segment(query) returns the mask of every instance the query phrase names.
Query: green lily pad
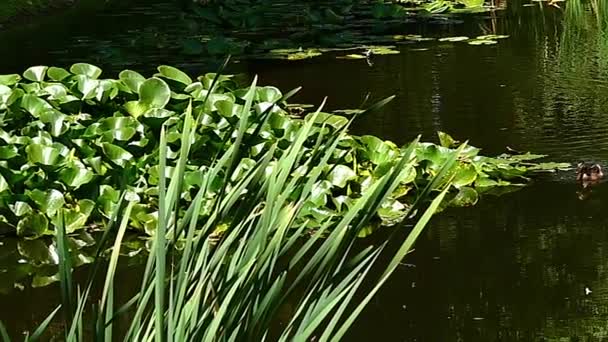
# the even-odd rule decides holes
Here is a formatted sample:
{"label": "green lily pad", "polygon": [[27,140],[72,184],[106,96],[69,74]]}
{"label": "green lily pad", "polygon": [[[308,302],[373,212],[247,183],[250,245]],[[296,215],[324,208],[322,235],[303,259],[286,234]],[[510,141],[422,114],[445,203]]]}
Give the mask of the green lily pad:
{"label": "green lily pad", "polygon": [[70,72],[77,75],[83,75],[87,76],[92,79],[96,79],[101,75],[102,71],[99,67],[90,64],[84,63],[77,63],[73,65],[72,65],[70,69]]}
{"label": "green lily pad", "polygon": [[468,187],[462,187],[456,195],[450,202],[451,205],[460,207],[467,206],[471,206],[477,203],[479,199],[479,195],[475,189]]}
{"label": "green lily pad", "polygon": [[336,165],[333,169],[328,176],[327,180],[332,184],[337,187],[342,188],[346,186],[347,182],[351,180],[356,179],[357,175],[350,167],[343,165]]}
{"label": "green lily pad", "polygon": [[142,83],[146,81],[145,77],[138,73],[134,71],[130,70],[124,70],[119,73],[119,78],[131,91],[135,93],[139,93],[139,89]]}
{"label": "green lily pad", "polygon": [[0,84],[4,85],[9,86],[13,85],[17,83],[21,80],[21,76],[17,74],[11,74],[7,75],[0,75]]}
{"label": "green lily pad", "polygon": [[477,40],[472,40],[468,42],[468,44],[473,45],[492,45],[497,44],[497,41],[493,40],[489,40],[475,39]]}
{"label": "green lily pad", "polygon": [[32,81],[39,82],[43,81],[47,71],[48,67],[44,66],[34,66],[36,67],[31,67],[26,70],[23,75],[24,78],[29,80]]}
{"label": "green lily pad", "polygon": [[62,68],[55,67],[51,67],[47,70],[47,74],[50,79],[54,81],[61,81],[72,75],[71,73],[66,70]]}
{"label": "green lily pad", "polygon": [[150,108],[163,108],[167,105],[170,100],[171,96],[171,91],[169,87],[166,82],[159,78],[153,77],[143,82],[140,86],[139,91],[140,99],[140,103]]}
{"label": "green lily pad", "polygon": [[51,166],[57,166],[62,163],[63,158],[59,149],[53,146],[50,146],[38,144],[31,144],[27,146],[25,150],[28,156],[28,160],[32,163]]}
{"label": "green lily pad", "polygon": [[188,75],[182,71],[176,68],[171,66],[164,65],[158,67],[159,75],[164,77],[181,83],[187,86],[192,83],[192,79]]}
{"label": "green lily pad", "polygon": [[456,36],[454,37],[449,37],[439,38],[438,41],[443,42],[459,42],[468,40],[471,38],[464,36]]}
{"label": "green lily pad", "polygon": [[44,214],[40,213],[33,213],[21,219],[17,225],[17,236],[27,239],[35,239],[43,235],[48,229],[48,220]]}

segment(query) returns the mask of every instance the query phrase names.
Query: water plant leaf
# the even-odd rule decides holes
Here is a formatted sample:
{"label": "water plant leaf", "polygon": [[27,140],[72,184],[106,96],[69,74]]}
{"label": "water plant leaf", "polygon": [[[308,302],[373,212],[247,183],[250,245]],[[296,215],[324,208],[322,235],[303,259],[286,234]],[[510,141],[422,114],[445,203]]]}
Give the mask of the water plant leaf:
{"label": "water plant leaf", "polygon": [[456,36],[454,37],[447,37],[439,38],[438,41],[443,42],[459,42],[469,40],[469,37],[465,36]]}
{"label": "water plant leaf", "polygon": [[327,180],[337,187],[342,188],[346,186],[347,182],[356,178],[357,176],[355,172],[349,167],[345,165],[336,165],[328,175]]}
{"label": "water plant leaf", "polygon": [[51,189],[46,192],[38,189],[32,190],[26,190],[25,194],[39,207],[41,211],[46,213],[49,216],[54,216],[57,211],[65,205],[65,200],[63,194],[59,191],[55,189]]}
{"label": "water plant leaf", "polygon": [[187,86],[191,84],[192,80],[187,74],[180,70],[171,66],[163,65],[158,67],[159,75],[164,77],[181,83]]}
{"label": "water plant leaf", "polygon": [[48,219],[44,214],[40,213],[32,213],[28,215],[21,219],[17,225],[17,235],[26,239],[35,239],[43,235],[47,231],[48,227]]}
{"label": "water plant leaf", "polygon": [[8,75],[0,75],[0,84],[7,86],[11,86],[17,83],[21,80],[21,76],[17,74],[10,74]]}
{"label": "water plant leaf", "polygon": [[55,166],[59,165],[62,161],[61,151],[57,147],[32,143],[27,146],[25,150],[27,154],[28,160],[32,163],[51,166]]}
{"label": "water plant leaf", "polygon": [[35,66],[29,68],[23,73],[23,77],[31,81],[37,82],[41,82],[44,80],[48,67],[46,66]]}
{"label": "water plant leaf", "polygon": [[454,186],[458,187],[462,187],[467,186],[473,183],[477,179],[478,173],[474,166],[470,164],[460,164],[456,169],[453,181]]}
{"label": "water plant leaf", "polygon": [[451,205],[461,207],[467,206],[471,206],[476,204],[479,198],[478,192],[474,189],[470,187],[462,187],[456,195],[450,202]]}
{"label": "water plant leaf", "polygon": [[33,277],[31,286],[34,288],[43,287],[47,286],[58,281],[59,281],[59,275],[57,274],[52,275],[48,276],[44,275],[36,274]]}
{"label": "water plant leaf", "polygon": [[476,39],[481,40],[493,40],[509,38],[509,35],[500,35],[490,34],[488,35],[483,35],[476,37]]}
{"label": "water plant leaf", "polygon": [[150,108],[163,108],[167,105],[170,100],[171,96],[171,91],[169,87],[166,82],[159,78],[153,77],[148,79],[141,84],[139,88],[140,103]]}
{"label": "water plant leaf", "polygon": [[119,79],[134,93],[139,93],[139,89],[141,85],[146,79],[145,77],[138,73],[134,71],[130,70],[124,70],[119,73]]}
{"label": "water plant leaf", "polygon": [[49,103],[42,99],[34,95],[30,94],[27,94],[22,97],[21,104],[22,108],[23,108],[35,117],[38,118],[44,112],[53,108]]}
{"label": "water plant leaf", "polygon": [[94,173],[83,165],[79,165],[72,162],[71,164],[62,169],[59,173],[59,177],[62,182],[67,185],[71,187],[76,189],[83,185],[88,183],[92,181],[94,177]]}
{"label": "water plant leaf", "polygon": [[9,206],[15,216],[21,217],[22,216],[33,213],[33,210],[30,205],[26,202],[20,201],[18,201],[13,204]]}
{"label": "water plant leaf", "polygon": [[459,2],[464,4],[467,8],[472,8],[479,7],[483,6],[484,2],[484,0],[459,0]]}
{"label": "water plant leaf", "polygon": [[476,40],[472,40],[468,41],[468,44],[473,45],[492,45],[497,44],[497,41],[493,40],[481,39],[474,39]]}
{"label": "water plant leaf", "polygon": [[123,167],[127,164],[126,163],[133,159],[133,155],[124,149],[116,145],[109,143],[102,143],[101,147],[104,153],[111,161],[120,166]]}
{"label": "water plant leaf", "polygon": [[9,145],[5,146],[0,146],[0,159],[5,160],[11,159],[19,155],[17,147],[13,145]]}
{"label": "water plant leaf", "polygon": [[73,64],[70,68],[70,72],[77,75],[84,75],[91,79],[95,80],[101,75],[102,71],[100,68],[94,65],[86,63],[75,63],[77,64]]}
{"label": "water plant leaf", "polygon": [[439,131],[437,133],[440,143],[440,145],[444,147],[451,148],[458,144],[459,142],[451,137],[449,134]]}
{"label": "water plant leaf", "polygon": [[68,77],[72,75],[71,73],[66,70],[62,68],[56,67],[51,67],[47,70],[47,74],[50,79],[54,81],[62,81]]}

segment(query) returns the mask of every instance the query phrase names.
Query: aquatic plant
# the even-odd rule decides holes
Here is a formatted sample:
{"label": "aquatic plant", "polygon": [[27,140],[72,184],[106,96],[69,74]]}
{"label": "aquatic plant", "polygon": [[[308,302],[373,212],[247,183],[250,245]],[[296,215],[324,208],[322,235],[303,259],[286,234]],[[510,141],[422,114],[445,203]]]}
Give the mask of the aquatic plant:
{"label": "aquatic plant", "polygon": [[[321,114],[321,108],[293,132],[295,139],[278,158],[274,156],[281,142],[275,140],[255,166],[243,171],[243,175],[232,187],[220,186],[219,191],[213,180],[224,175],[230,175],[238,166],[241,152],[256,145],[247,138],[251,120],[256,120],[251,110],[258,92],[255,79],[243,96],[244,101],[239,122],[228,130],[235,140],[230,148],[219,151],[208,167],[202,171],[202,182],[191,203],[183,209],[175,205],[180,195],[179,185],[186,177],[186,164],[195,154],[189,143],[204,122],[196,118],[190,100],[184,111],[181,153],[169,175],[159,174],[159,210],[156,230],[139,293],[125,303],[114,303],[114,291],[119,286],[114,279],[120,248],[132,211],[141,199],[134,191],[125,190],[99,245],[97,259],[87,283],[76,294],[71,278],[70,249],[67,243],[65,220],[68,209],[59,209],[56,242],[60,263],[61,294],[64,323],[59,338],[68,341],[95,340],[111,340],[118,335],[126,340],[186,341],[195,340],[261,340],[267,338],[281,340],[307,340],[315,335],[321,340],[339,340],[353,323],[364,307],[397,267],[445,196],[454,177],[450,172],[466,148],[464,143],[443,161],[410,210],[424,209],[407,238],[399,240],[399,248],[389,254],[391,260],[380,275],[372,276],[369,271],[388,243],[361,248],[353,246],[357,236],[388,196],[399,187],[403,171],[414,166],[416,142],[410,143],[369,189],[346,209],[343,216],[326,222],[314,232],[308,232],[305,208],[315,198],[315,184],[323,180],[323,170],[328,167],[346,133],[348,123],[335,130],[319,130],[315,126]],[[108,245],[112,245],[103,288],[95,306],[88,309],[91,290],[102,264],[100,256]],[[166,122],[160,129],[160,155],[157,166],[161,169],[173,161],[167,154],[170,134]],[[26,340],[35,340],[42,337],[51,321],[59,311],[59,306]],[[328,142],[310,149],[304,146],[311,135],[317,135],[316,140]],[[126,315],[129,319],[127,329],[115,330],[118,319]],[[435,188],[439,193],[429,205],[424,200]],[[214,234],[220,225],[226,225],[226,232],[220,236]],[[196,214],[209,205],[213,210],[201,217]],[[6,342],[10,340],[0,322],[0,334]],[[185,219],[176,225],[173,220],[185,212]],[[94,314],[90,321],[84,318],[85,309]],[[364,293],[364,281],[372,281]],[[312,166],[311,172],[297,172]],[[394,240],[402,234],[395,234],[388,240]],[[218,196],[207,196],[218,191]]]}
{"label": "aquatic plant", "polygon": [[[186,206],[203,183],[205,170],[210,167],[216,154],[231,149],[237,141],[230,129],[242,121],[245,91],[229,76],[221,76],[212,88],[211,83],[216,75],[208,74],[193,80],[186,74],[170,66],[161,66],[155,76],[146,78],[134,71],[126,70],[120,73],[119,79],[100,79],[101,70],[93,65],[79,63],[69,69],[41,66],[29,68],[21,75],[0,75],[0,141],[0,220],[3,232],[31,239],[54,233],[61,209],[65,209],[64,224],[68,233],[93,225],[104,225],[117,209],[121,189],[127,189],[141,198],[130,214],[129,227],[153,235],[159,215],[159,181],[161,172],[168,176],[176,166],[185,170],[175,205]],[[395,144],[375,137],[345,135],[340,141],[326,167],[311,165],[293,172],[309,173],[316,170],[321,173],[320,180],[314,184],[314,196],[304,209],[309,228],[319,228],[328,219],[342,216],[356,199],[366,194],[403,154]],[[329,146],[324,134],[339,130],[350,120],[345,117],[323,112],[315,116],[294,117],[286,111],[286,101],[294,92],[283,95],[278,88],[256,87],[252,105],[247,110],[249,129],[244,136],[249,148],[241,151],[234,169],[213,179],[213,186],[206,196],[213,197],[223,188],[231,188],[241,180],[248,170],[255,169],[274,144],[278,144],[271,157],[278,158],[295,142],[297,130],[314,119],[312,132],[301,147],[310,153],[319,147]],[[390,225],[399,221],[418,194],[418,189],[428,184],[443,161],[451,155],[453,145],[445,134],[443,146],[424,143],[415,143],[416,164],[403,170],[399,188],[379,213],[380,221]],[[524,164],[524,157],[488,158],[477,156],[478,149],[470,147],[459,161],[460,169],[454,191],[467,187],[483,191],[490,187],[525,183],[530,171],[544,168],[542,164]],[[183,165],[176,163],[184,152],[180,141],[185,124],[183,110],[190,105],[200,124],[190,139],[191,158]],[[161,146],[158,137],[162,127],[167,133],[166,151]],[[165,167],[159,167],[160,153],[165,153],[169,161]],[[212,208],[204,205],[199,215],[205,216]],[[565,165],[548,165],[552,168]]]}

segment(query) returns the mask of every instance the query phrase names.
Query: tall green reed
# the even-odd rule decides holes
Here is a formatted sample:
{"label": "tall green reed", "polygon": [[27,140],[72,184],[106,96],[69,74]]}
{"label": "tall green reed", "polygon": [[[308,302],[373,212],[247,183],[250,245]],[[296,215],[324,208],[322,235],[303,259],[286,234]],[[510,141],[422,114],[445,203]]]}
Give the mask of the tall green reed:
{"label": "tall green reed", "polygon": [[[330,216],[313,230],[300,217],[339,144],[346,136],[347,125],[336,131],[314,126],[323,105],[297,131],[295,141],[281,154],[276,144],[268,149],[256,165],[234,184],[227,183],[243,150],[249,148],[246,133],[257,130],[249,121],[256,84],[254,80],[247,93],[230,145],[203,174],[202,185],[189,206],[180,214],[179,196],[193,134],[202,121],[193,117],[191,104],[186,110],[179,157],[170,179],[161,171],[159,182],[159,217],[139,293],[116,309],[114,301],[115,278],[120,248],[130,213],[139,197],[125,189],[121,202],[100,245],[97,262],[83,290],[74,294],[68,248],[65,242],[65,226],[58,226],[57,245],[62,255],[60,268],[61,292],[66,341],[110,341],[119,338],[128,341],[189,341],[285,340],[305,341],[316,335],[319,341],[337,341],[342,337],[374,295],[391,275],[437,209],[451,183],[450,172],[465,143],[448,159],[411,209],[411,214],[423,207],[432,189],[444,189],[425,210],[388,265],[374,264],[389,242],[361,249],[354,246],[359,233],[372,219],[380,205],[396,189],[404,175],[402,171],[415,163],[414,149],[417,139],[404,149],[403,156],[340,217]],[[100,268],[102,251],[110,233],[114,236],[100,300],[92,307],[93,323],[83,318],[96,273]],[[165,169],[167,140],[162,128],[160,143],[160,169]],[[130,325],[123,331],[114,331],[116,319],[124,314],[130,318]],[[37,340],[57,312],[57,308],[30,338],[25,340]],[[285,324],[277,324],[287,303],[294,305]],[[208,197],[217,179],[224,179],[219,196]],[[378,278],[368,279],[373,266],[384,270]],[[313,150],[302,148],[311,138],[315,142]],[[368,290],[361,302],[355,302],[356,294]],[[200,215],[202,207],[214,208],[207,216]],[[371,280],[371,289],[363,288],[363,279]],[[215,234],[221,226],[228,227],[221,235]],[[373,110],[387,102],[390,98],[368,109]],[[0,324],[0,337],[8,338]],[[389,239],[398,239],[394,233]]]}

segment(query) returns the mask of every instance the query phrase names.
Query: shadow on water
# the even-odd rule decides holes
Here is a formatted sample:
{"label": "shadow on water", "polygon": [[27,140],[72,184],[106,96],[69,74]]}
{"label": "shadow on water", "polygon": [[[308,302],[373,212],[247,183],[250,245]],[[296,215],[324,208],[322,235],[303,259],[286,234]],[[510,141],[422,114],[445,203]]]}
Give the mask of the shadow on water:
{"label": "shadow on water", "polygon": [[[330,57],[298,62],[243,62],[235,69],[260,75],[262,82],[286,89],[305,86],[296,101],[317,104],[328,94],[331,109],[356,107],[370,90],[375,99],[395,94],[399,96],[382,112],[360,119],[353,128],[356,134],[374,134],[403,144],[417,134],[433,140],[438,129],[462,140],[466,139],[489,155],[503,152],[506,146],[550,155],[550,160],[574,162],[587,159],[608,166],[608,9],[602,0],[570,0],[559,9],[532,2],[534,6],[523,6],[523,2],[514,2],[503,16],[435,28],[412,26],[408,32],[434,36],[477,35],[492,32],[511,36],[493,46],[471,46],[464,43],[427,42],[400,46],[401,55],[376,56],[372,68],[363,60],[337,60]],[[358,321],[347,340],[427,341],[596,340],[608,338],[608,216],[608,182],[597,185],[585,200],[579,200],[573,172],[549,176],[520,191],[500,197],[485,197],[473,208],[450,209],[436,217],[407,260]],[[21,49],[1,47],[0,73],[19,72],[31,64],[64,65],[84,60],[102,65],[106,71],[115,72],[128,67],[149,73],[157,64],[175,64],[193,73],[208,71],[210,64],[181,55],[166,55],[161,44],[172,44],[170,37],[181,32],[168,1],[156,1],[152,4],[131,6],[129,11],[105,13],[89,20],[91,27],[81,30],[59,25],[44,38],[28,40],[18,35],[3,38],[24,42]],[[47,313],[47,308],[36,309],[42,303],[51,303],[58,293],[54,285],[46,288],[17,290],[0,296],[0,305],[19,308],[15,313],[0,309],[0,320],[16,323],[15,334]],[[161,45],[145,50],[138,50],[138,39],[156,40]],[[162,39],[156,36],[158,27],[164,27]]]}

